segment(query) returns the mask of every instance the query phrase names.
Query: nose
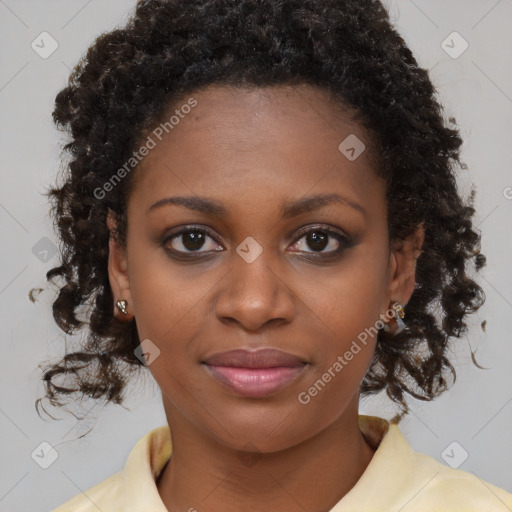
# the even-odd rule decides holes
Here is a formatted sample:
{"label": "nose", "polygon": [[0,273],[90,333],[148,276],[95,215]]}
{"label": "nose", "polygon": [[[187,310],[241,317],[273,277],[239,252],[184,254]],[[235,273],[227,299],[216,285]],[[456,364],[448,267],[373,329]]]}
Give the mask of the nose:
{"label": "nose", "polygon": [[255,260],[249,263],[237,254],[234,258],[234,265],[218,295],[216,305],[216,314],[221,322],[229,324],[236,324],[245,330],[253,332],[260,330],[269,324],[285,324],[291,322],[295,313],[295,304],[291,288],[276,271],[271,268],[269,260],[264,257],[265,251]]}

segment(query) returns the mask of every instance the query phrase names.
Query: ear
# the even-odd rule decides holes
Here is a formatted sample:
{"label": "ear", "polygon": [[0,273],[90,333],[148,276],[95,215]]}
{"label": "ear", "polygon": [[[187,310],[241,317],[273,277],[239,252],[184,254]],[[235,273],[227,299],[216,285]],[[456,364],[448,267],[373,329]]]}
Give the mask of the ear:
{"label": "ear", "polygon": [[405,239],[393,242],[391,250],[388,272],[389,279],[386,308],[389,308],[391,303],[398,301],[404,305],[408,303],[414,291],[416,282],[415,276],[416,266],[416,261],[421,253],[424,239],[424,230],[423,223],[418,226],[414,232]]}
{"label": "ear", "polygon": [[[127,270],[128,267],[126,253],[117,241],[114,231],[117,227],[112,210],[109,209],[106,222],[110,232],[109,241],[108,272],[109,280],[114,298],[114,314],[117,319],[122,322],[128,322],[134,317],[133,304],[131,295]],[[124,300],[128,302],[126,307],[127,314],[123,313],[116,305],[117,300]]]}

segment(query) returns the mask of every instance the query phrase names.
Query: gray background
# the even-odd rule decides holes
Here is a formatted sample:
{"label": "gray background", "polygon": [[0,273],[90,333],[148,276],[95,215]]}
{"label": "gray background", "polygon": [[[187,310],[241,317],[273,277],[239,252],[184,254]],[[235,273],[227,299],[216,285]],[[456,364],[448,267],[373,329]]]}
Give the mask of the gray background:
{"label": "gray background", "polygon": [[[0,430],[1,434],[0,470],[0,512],[47,511],[121,469],[133,444],[151,429],[166,423],[158,387],[150,376],[130,383],[126,408],[83,403],[83,412],[90,411],[82,422],[61,413],[59,421],[41,420],[34,408],[34,400],[44,393],[38,364],[64,353],[65,337],[54,323],[50,308],[55,291],[46,287],[45,272],[58,263],[51,250],[57,244],[48,214],[48,204],[41,194],[52,181],[59,168],[59,145],[63,140],[50,121],[55,95],[65,84],[71,68],[98,34],[121,23],[136,2],[124,0],[50,0],[44,1],[0,0],[0,53],[1,57],[0,104],[2,109],[0,219],[2,238],[0,293],[2,337]],[[470,332],[451,353],[459,377],[450,391],[432,403],[411,403],[412,413],[401,424],[401,429],[414,448],[443,462],[443,453],[459,463],[467,451],[468,457],[459,467],[512,492],[512,442],[512,383],[511,373],[512,351],[508,321],[512,313],[511,233],[512,193],[511,157],[512,107],[511,59],[512,47],[512,0],[396,0],[387,2],[393,19],[422,66],[430,69],[447,117],[454,114],[464,137],[463,158],[469,169],[461,177],[461,187],[467,192],[472,181],[477,185],[477,224],[483,235],[483,251],[489,259],[481,281],[487,295],[486,305],[473,317]],[[361,412],[390,418],[396,409],[382,395],[361,402]],[[45,30],[59,43],[56,51],[44,60],[32,49],[31,43]],[[30,455],[44,441],[55,447],[59,457],[46,469],[40,468]],[[470,44],[463,54],[454,59],[445,52],[441,43],[455,30]],[[45,288],[34,305],[28,298],[28,291],[34,287]],[[470,346],[475,350],[478,362],[489,370],[479,370],[471,364]],[[92,432],[83,439],[74,439],[94,426]],[[479,326],[484,319],[488,321],[485,334]],[[453,42],[454,50],[461,48],[460,41]]]}

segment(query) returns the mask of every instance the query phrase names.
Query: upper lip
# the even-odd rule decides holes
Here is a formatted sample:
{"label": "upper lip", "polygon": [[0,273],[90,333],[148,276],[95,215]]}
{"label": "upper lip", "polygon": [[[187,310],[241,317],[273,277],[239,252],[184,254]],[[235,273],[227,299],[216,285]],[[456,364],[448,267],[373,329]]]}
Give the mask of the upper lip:
{"label": "upper lip", "polygon": [[214,354],[208,358],[203,362],[211,366],[224,366],[235,367],[258,368],[285,367],[293,367],[305,365],[305,362],[297,356],[277,349],[267,348],[255,350],[237,349]]}

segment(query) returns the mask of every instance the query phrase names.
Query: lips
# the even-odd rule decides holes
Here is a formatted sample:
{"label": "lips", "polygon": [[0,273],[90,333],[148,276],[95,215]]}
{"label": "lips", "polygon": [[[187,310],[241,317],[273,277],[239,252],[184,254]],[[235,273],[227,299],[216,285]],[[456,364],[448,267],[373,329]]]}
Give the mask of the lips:
{"label": "lips", "polygon": [[225,352],[215,354],[204,361],[207,364],[211,366],[237,367],[242,368],[265,368],[288,367],[298,367],[303,366],[306,362],[294,355],[280,350],[267,348],[268,349],[260,349],[256,351],[251,351],[243,349],[236,349]]}
{"label": "lips", "polygon": [[203,362],[210,376],[240,396],[255,398],[259,398],[274,394],[302,375],[308,364],[295,355],[275,349],[262,349],[255,351],[250,351],[242,349],[236,349],[230,351],[216,354],[208,358]]}

